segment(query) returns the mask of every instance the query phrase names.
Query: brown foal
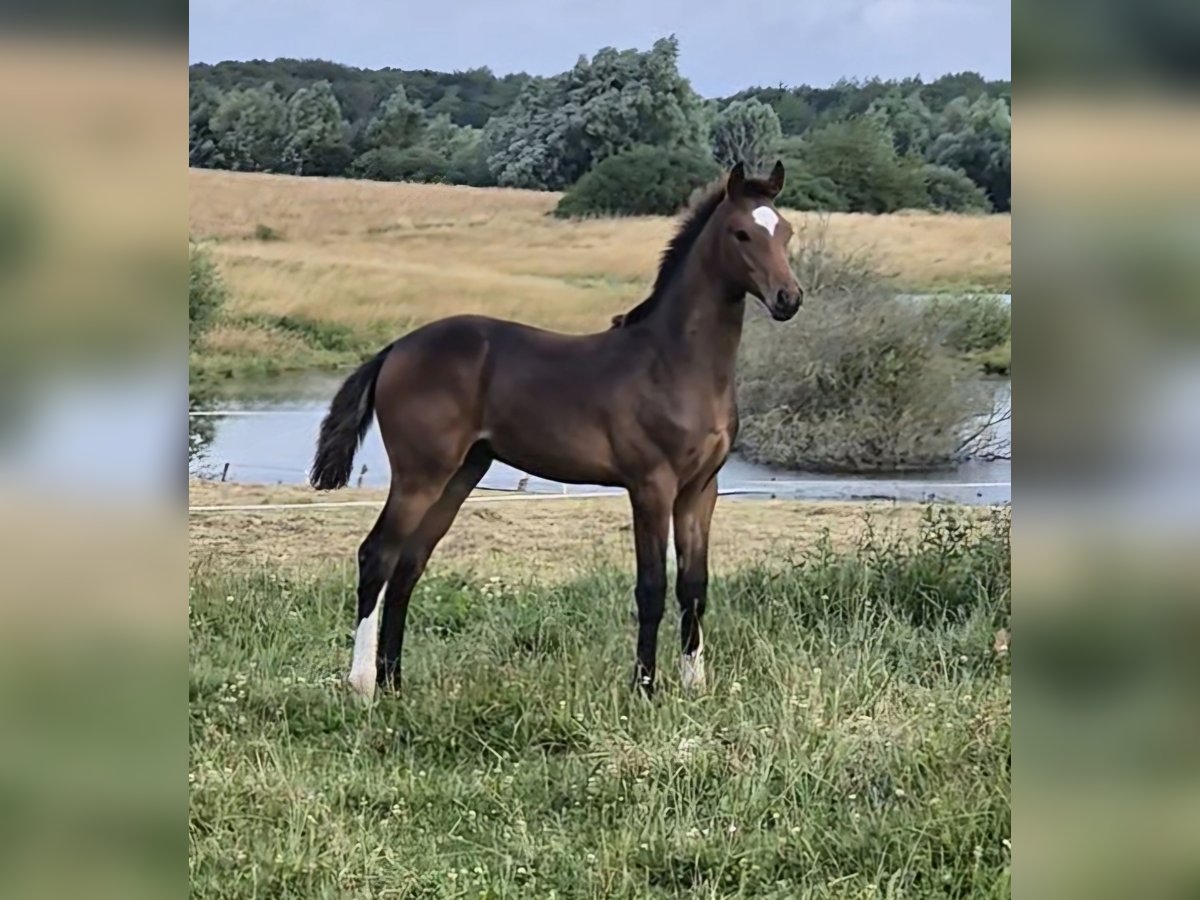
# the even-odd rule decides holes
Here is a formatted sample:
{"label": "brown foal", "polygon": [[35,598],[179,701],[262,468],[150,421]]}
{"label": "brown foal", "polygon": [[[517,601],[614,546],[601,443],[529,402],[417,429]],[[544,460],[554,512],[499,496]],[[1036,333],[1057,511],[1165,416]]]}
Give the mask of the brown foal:
{"label": "brown foal", "polygon": [[709,528],[717,495],[717,474],[728,456],[738,425],[733,379],[747,293],[760,300],[775,320],[790,320],[801,304],[802,292],[788,264],[787,246],[793,230],[772,204],[784,184],[784,167],[778,162],[767,179],[747,178],[740,163],[692,208],[666,249],[651,295],[601,333],[571,336],[481,316],[456,316],[433,322],[396,341],[354,372],[339,389],[322,424],[310,482],[320,491],[347,485],[355,453],[375,414],[390,463],[392,484],[383,511],[359,549],[357,628],[350,684],[362,695],[399,684],[401,651],[409,598],[433,550],[450,527],[460,507],[496,459],[548,480],[623,487],[632,503],[637,570],[635,595],[638,617],[634,682],[650,696],[654,690],[657,637],[667,590],[667,542],[673,520],[678,573],[675,593],[681,610],[682,679],[688,688],[704,683],[702,622],[707,597]]}

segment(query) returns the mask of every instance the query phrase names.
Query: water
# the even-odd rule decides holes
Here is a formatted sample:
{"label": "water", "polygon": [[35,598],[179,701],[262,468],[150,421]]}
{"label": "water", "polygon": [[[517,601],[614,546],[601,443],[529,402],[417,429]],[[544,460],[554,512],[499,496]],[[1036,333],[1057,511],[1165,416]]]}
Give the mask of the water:
{"label": "water", "polygon": [[7,493],[30,492],[42,497],[96,498],[134,503],[180,496],[179,447],[181,416],[180,401],[187,387],[187,371],[174,360],[80,374],[65,373],[56,378],[20,384],[11,404],[5,404],[0,419],[0,497]]}
{"label": "water", "polygon": [[[189,465],[193,475],[242,483],[305,484],[319,426],[342,376],[323,373],[280,379],[249,394],[227,397],[213,407],[221,409],[226,415],[201,419],[212,433]],[[757,465],[731,457],[718,477],[720,491],[754,496],[820,500],[885,499],[912,501],[939,500],[973,504],[1009,503],[1011,499],[1011,463],[1008,459],[969,460],[949,470],[932,473],[911,473],[853,477],[779,470]],[[357,457],[353,482],[372,487],[386,487],[389,479],[386,455],[377,429],[371,429]],[[526,475],[513,467],[495,461],[480,486],[514,491]],[[589,493],[621,490],[587,485],[565,485],[530,476],[524,490],[539,493]],[[1005,406],[1012,401],[1008,382],[997,382],[997,402]],[[1010,439],[1010,422],[999,424],[995,435],[1006,447]]]}

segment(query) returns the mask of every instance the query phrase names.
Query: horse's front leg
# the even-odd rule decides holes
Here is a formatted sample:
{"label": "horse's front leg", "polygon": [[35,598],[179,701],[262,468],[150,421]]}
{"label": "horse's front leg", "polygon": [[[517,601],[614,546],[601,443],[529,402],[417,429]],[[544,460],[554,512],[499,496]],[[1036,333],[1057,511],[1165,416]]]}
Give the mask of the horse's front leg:
{"label": "horse's front leg", "polygon": [[704,643],[702,623],[707,603],[708,579],[708,547],[711,521],[717,497],[717,483],[715,475],[703,487],[681,491],[674,508],[674,526],[676,548],[679,564],[676,586],[676,595],[680,610],[681,660],[681,683],[686,690],[703,688],[705,680]]}
{"label": "horse's front leg", "polygon": [[666,552],[674,488],[664,480],[646,484],[630,492],[632,504],[637,570],[635,593],[638,624],[634,684],[650,698],[654,691],[658,629],[663,616],[667,586],[666,575]]}

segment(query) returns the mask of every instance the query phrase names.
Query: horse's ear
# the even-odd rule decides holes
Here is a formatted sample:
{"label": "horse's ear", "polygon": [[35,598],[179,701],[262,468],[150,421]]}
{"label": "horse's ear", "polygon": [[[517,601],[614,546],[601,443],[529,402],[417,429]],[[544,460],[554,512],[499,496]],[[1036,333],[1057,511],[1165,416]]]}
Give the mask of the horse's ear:
{"label": "horse's ear", "polygon": [[744,164],[739,161],[733,168],[728,177],[726,189],[727,195],[733,198],[740,198],[743,192],[745,177]]}
{"label": "horse's ear", "polygon": [[781,159],[777,161],[767,182],[767,186],[773,199],[783,190],[785,178],[785,169]]}

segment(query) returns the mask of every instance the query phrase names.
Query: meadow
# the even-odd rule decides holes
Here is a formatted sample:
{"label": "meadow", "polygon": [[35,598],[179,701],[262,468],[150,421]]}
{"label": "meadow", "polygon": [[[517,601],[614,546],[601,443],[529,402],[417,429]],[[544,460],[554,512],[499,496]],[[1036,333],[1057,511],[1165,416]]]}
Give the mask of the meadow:
{"label": "meadow", "polygon": [[[353,639],[354,554],[378,507],[192,514],[189,529],[189,873],[193,897],[630,898],[1002,898],[1010,895],[1010,680],[1006,638],[1010,604],[1007,512],[904,504],[721,501],[713,522],[712,585],[705,631],[709,682],[700,694],[683,694],[677,674],[677,619],[670,601],[660,637],[660,693],[650,704],[631,691],[633,554],[627,498],[512,502],[478,491],[442,543],[412,600],[401,693],[364,706],[344,686]],[[551,217],[556,194],[192,170],[190,236],[207,244],[230,291],[221,316],[192,352],[193,377],[234,377],[349,363],[413,326],[456,312],[481,312],[566,331],[598,330],[644,295],[673,222],[660,218],[567,222]],[[907,290],[1004,289],[1009,281],[1009,218],[916,214],[829,218],[828,239],[867,252]],[[317,498],[308,488],[190,483],[192,505],[303,503]],[[381,492],[351,489],[335,499],[382,501]],[[798,227],[815,227],[815,218],[792,213]]]}
{"label": "meadow", "polygon": [[[548,192],[308,178],[194,169],[189,171],[190,237],[209,245],[231,293],[225,315],[193,353],[193,371],[203,375],[242,375],[353,362],[412,327],[454,313],[484,313],[572,333],[604,329],[612,316],[644,297],[674,221],[661,217],[564,221],[549,215],[560,195]],[[828,239],[848,251],[868,251],[882,271],[894,276],[899,289],[914,291],[1008,290],[1010,283],[1010,216],[910,213],[886,215],[834,214],[828,220]],[[794,212],[788,213],[797,228],[816,227],[817,216]]]}
{"label": "meadow", "polygon": [[[676,670],[677,618],[669,609],[660,640],[661,693],[649,704],[626,688],[632,662],[632,567],[615,545],[629,540],[617,509],[556,517],[592,522],[593,537],[475,552],[471,533],[508,536],[559,503],[483,504],[450,534],[412,600],[402,694],[364,707],[343,684],[352,642],[353,556],[277,553],[293,535],[329,530],[337,550],[353,547],[352,529],[328,527],[329,512],[263,513],[258,523],[193,516],[190,597],[190,879],[196,897],[632,897],[1007,897],[1010,893],[1009,793],[1010,683],[1006,645],[995,635],[1009,623],[1008,514],[873,504],[823,512],[814,504],[720,503],[714,527],[715,576],[706,623],[707,689],[695,696],[682,694]],[[263,489],[212,487],[191,502],[248,502]],[[237,556],[221,534],[260,535],[256,547]],[[793,532],[796,512],[810,512],[827,527]],[[770,534],[750,551],[737,536],[753,528]],[[269,516],[276,516],[274,537],[260,537]]]}

